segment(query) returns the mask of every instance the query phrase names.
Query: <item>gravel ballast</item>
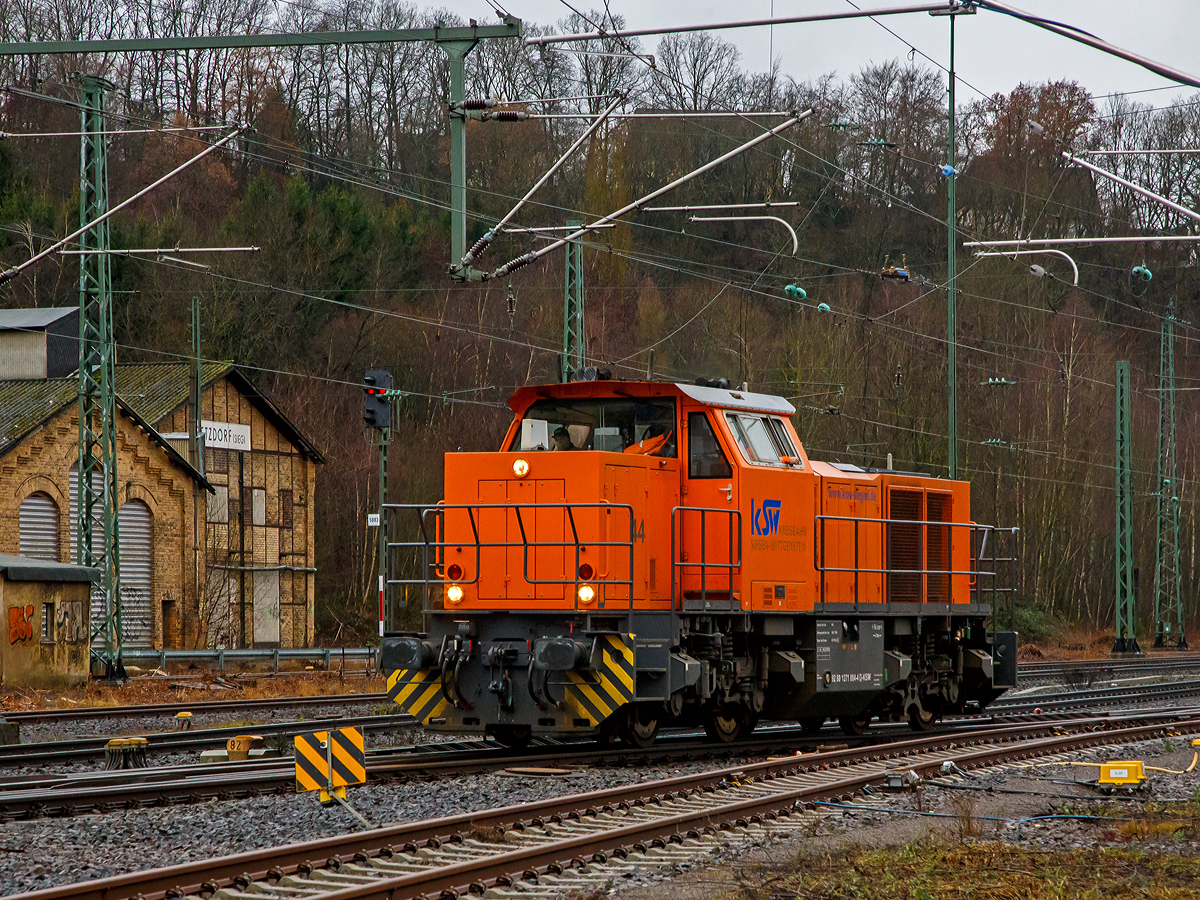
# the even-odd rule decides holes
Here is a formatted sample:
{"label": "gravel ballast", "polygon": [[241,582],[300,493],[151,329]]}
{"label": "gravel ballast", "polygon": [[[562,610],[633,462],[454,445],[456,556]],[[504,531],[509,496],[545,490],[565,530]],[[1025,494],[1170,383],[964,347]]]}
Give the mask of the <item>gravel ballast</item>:
{"label": "gravel ballast", "polygon": [[[314,795],[288,794],[229,801],[0,824],[0,896],[363,830],[363,825],[339,805],[322,808]],[[915,792],[855,798],[843,808],[825,807],[794,835],[729,837],[687,871],[728,864],[748,853],[761,852],[776,858],[820,846],[833,847],[852,842],[880,845],[910,842],[934,834],[958,835],[963,840],[999,840],[1036,848],[1072,849],[1118,839],[1111,825],[1068,819],[1029,820],[1107,800],[1086,782],[1095,780],[1098,768],[1058,764],[1033,768],[999,767],[980,774],[936,779]],[[350,803],[373,825],[380,826],[538,801],[552,797],[737,765],[706,760],[692,764],[577,770],[566,776],[532,777],[499,773],[428,782],[370,784],[350,791]],[[1165,769],[1185,770],[1194,758],[1189,736],[1081,752],[1070,757],[1076,763],[1135,758]],[[1147,799],[1192,801],[1200,776],[1195,770],[1184,774],[1152,773],[1145,791],[1125,801],[1135,810]],[[659,883],[670,873],[649,871],[624,877],[608,888],[613,891]],[[1138,845],[1151,852],[1194,852],[1192,845],[1167,835]]]}

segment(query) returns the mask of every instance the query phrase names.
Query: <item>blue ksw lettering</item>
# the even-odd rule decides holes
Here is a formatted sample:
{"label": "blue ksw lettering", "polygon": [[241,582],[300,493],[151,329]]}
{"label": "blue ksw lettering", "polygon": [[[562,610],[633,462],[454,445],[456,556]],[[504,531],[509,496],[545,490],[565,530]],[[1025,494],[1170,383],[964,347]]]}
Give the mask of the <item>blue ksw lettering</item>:
{"label": "blue ksw lettering", "polygon": [[751,507],[750,514],[752,535],[764,537],[769,536],[777,532],[779,528],[782,501],[774,500],[764,500],[757,508],[755,500],[751,499]]}

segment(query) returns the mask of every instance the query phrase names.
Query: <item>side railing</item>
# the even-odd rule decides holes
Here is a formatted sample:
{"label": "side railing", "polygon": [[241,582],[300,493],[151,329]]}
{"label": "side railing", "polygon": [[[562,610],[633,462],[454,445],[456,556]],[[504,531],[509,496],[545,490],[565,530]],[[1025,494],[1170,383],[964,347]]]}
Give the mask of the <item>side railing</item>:
{"label": "side railing", "polygon": [[[673,508],[671,516],[672,608],[687,607],[689,602],[682,586],[690,570],[698,570],[700,578],[700,610],[708,609],[710,587],[710,573],[725,573],[727,586],[721,591],[732,604],[733,575],[742,565],[742,531],[740,510],[679,506]],[[718,533],[724,523],[727,562],[711,561],[708,556],[709,519],[717,519],[713,533]],[[682,559],[686,548],[690,546],[687,532],[689,520],[698,522],[700,561]]]}
{"label": "side railing", "polygon": [[[853,603],[859,603],[863,576],[878,576],[886,593],[881,598],[892,602],[953,603],[953,579],[957,576],[967,576],[971,601],[975,603],[991,602],[993,631],[1004,604],[1011,624],[1014,616],[1017,578],[1016,528],[1005,528],[969,523],[822,515],[817,517],[818,540],[814,545],[814,564],[820,583],[820,602],[829,602],[826,575],[853,575]],[[853,565],[831,566],[826,558],[830,523],[852,526]],[[878,540],[878,559],[886,561],[880,569],[861,565],[860,550]],[[954,568],[955,548],[965,540],[970,548],[969,568]],[[929,565],[931,536],[944,565]],[[904,540],[893,540],[902,528]],[[930,599],[931,584],[937,589],[934,598]],[[838,534],[843,546],[848,534]],[[838,597],[831,602],[847,602]]]}
{"label": "side railing", "polygon": [[[606,610],[614,609],[611,601],[625,599],[632,610],[633,591],[635,520],[633,508],[629,504],[552,502],[548,503],[408,504],[385,504],[388,531],[385,584],[390,592],[398,588],[407,602],[414,588],[420,591],[423,610],[430,610],[430,600],[440,594],[444,600],[445,586],[451,582],[460,586],[478,586],[486,550],[504,551],[505,566],[508,562],[508,550],[521,550],[521,577],[529,586],[571,586],[574,609],[596,609],[603,598]],[[569,577],[549,578],[530,571],[531,555],[537,568],[537,552],[556,548],[573,552],[574,560]],[[480,518],[486,510],[513,514],[521,540],[491,540],[481,535]],[[615,552],[623,557],[624,577],[613,577],[613,571],[601,572],[598,552],[592,578],[579,577],[585,548]],[[570,539],[560,540],[537,539],[538,525],[529,521],[529,515],[563,510],[566,527],[562,529]],[[446,551],[450,546],[475,558],[471,577],[451,578],[447,572]],[[601,530],[612,533],[614,527],[600,523],[613,514],[624,514],[628,526],[615,529],[629,537],[621,540],[599,540]],[[470,529],[461,534],[446,535],[446,515],[456,511],[463,512]],[[588,509],[603,513],[596,525],[596,540],[581,532],[580,515]],[[597,600],[582,606],[578,589],[586,583],[594,587]],[[625,588],[627,598],[614,598],[602,588]],[[405,518],[411,533],[415,523],[416,539],[404,540]],[[415,557],[415,567],[405,564]]]}

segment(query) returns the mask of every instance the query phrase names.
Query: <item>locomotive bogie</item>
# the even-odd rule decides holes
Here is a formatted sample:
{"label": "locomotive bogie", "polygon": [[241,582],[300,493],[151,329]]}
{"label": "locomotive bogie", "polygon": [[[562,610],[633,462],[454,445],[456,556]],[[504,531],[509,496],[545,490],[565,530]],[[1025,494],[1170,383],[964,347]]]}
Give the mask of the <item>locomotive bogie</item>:
{"label": "locomotive bogie", "polygon": [[702,726],[718,740],[746,734],[760,719],[800,721],[810,728],[830,717],[857,732],[874,716],[923,728],[971,703],[983,707],[1015,680],[1015,634],[997,631],[995,604],[1008,596],[997,563],[1016,558],[998,545],[1003,532],[971,522],[969,484],[910,474],[811,462],[789,420],[792,409],[782,398],[690,385],[599,382],[522,389],[511,401],[516,417],[500,452],[447,454],[445,500],[435,506],[390,508],[389,535],[400,535],[405,515],[421,523],[418,541],[390,540],[389,559],[407,548],[420,554],[420,578],[388,577],[391,584],[417,586],[426,597],[422,634],[387,636],[382,658],[392,696],[431,730],[492,735],[515,745],[535,735],[620,738],[645,746],[663,724]]}

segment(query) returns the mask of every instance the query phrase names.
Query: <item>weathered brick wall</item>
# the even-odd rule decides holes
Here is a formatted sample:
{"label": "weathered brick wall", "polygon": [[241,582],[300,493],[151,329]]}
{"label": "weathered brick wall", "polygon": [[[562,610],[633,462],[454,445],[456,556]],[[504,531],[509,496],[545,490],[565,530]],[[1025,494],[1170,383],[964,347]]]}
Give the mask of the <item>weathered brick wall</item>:
{"label": "weathered brick wall", "polygon": [[[163,609],[175,610],[195,596],[192,515],[193,479],[167,457],[166,452],[125,416],[118,413],[118,469],[119,505],[135,499],[145,502],[152,514],[152,643],[156,648],[164,646]],[[70,543],[72,510],[69,503],[69,471],[78,459],[78,409],[73,405],[24,439],[0,459],[0,552],[19,553],[19,507],[24,498],[40,490],[52,496],[58,508],[59,562],[72,562]],[[165,636],[168,646],[179,646],[169,626]]]}

